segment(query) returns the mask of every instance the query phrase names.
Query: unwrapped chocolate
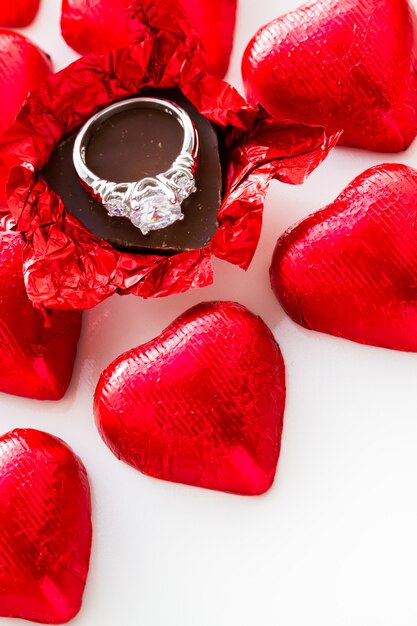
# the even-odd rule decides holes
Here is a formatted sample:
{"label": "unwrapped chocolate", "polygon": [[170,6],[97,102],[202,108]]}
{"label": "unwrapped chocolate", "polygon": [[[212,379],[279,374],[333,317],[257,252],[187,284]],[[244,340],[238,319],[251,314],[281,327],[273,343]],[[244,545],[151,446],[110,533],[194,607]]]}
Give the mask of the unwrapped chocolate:
{"label": "unwrapped chocolate", "polygon": [[261,319],[242,306],[231,302],[211,302],[200,304],[188,310],[153,340],[118,357],[101,375],[95,394],[95,413],[97,426],[105,442],[116,456],[146,474],[166,480],[245,495],[256,495],[265,492],[272,484],[279,455],[285,402],[285,370],[281,352],[271,332]]}
{"label": "unwrapped chocolate", "polygon": [[[146,297],[165,296],[212,283],[211,254],[247,269],[256,249],[261,229],[264,198],[272,177],[291,183],[300,183],[325,157],[338,139],[338,134],[328,137],[322,128],[277,123],[262,111],[255,110],[227,83],[211,76],[202,68],[200,43],[171,18],[167,29],[167,16],[158,12],[150,0],[151,12],[144,14],[142,39],[141,43],[97,57],[88,56],[77,61],[49,79],[32,92],[14,124],[0,139],[0,155],[8,159],[8,205],[20,231],[24,233],[27,242],[24,253],[24,275],[29,297],[39,305],[57,308],[90,308],[115,292]],[[53,151],[63,138],[76,130],[87,118],[113,101],[137,94],[148,88],[178,88],[200,113],[217,127],[222,148],[223,200],[217,216],[218,228],[207,246],[170,256],[136,254],[120,251],[92,234],[65,208],[62,201],[50,188],[39,172],[47,163]]]}

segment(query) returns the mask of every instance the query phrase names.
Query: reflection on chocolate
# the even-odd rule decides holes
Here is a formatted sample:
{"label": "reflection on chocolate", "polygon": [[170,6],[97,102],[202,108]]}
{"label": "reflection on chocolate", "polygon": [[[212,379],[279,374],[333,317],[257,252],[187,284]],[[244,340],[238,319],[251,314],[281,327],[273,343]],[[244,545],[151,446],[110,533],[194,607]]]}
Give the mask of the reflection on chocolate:
{"label": "reflection on chocolate", "polygon": [[[114,245],[118,249],[133,252],[167,254],[203,247],[208,244],[217,227],[216,217],[221,201],[221,170],[217,135],[213,127],[178,90],[152,90],[139,94],[170,99],[184,108],[193,120],[197,128],[200,144],[198,167],[195,174],[197,190],[181,204],[185,218],[164,229],[153,231],[145,236],[126,218],[110,217],[100,202],[92,197],[79,181],[72,162],[72,150],[76,133],[63,140],[54,152],[42,173],[50,185],[61,197],[67,210],[80,220],[90,232]],[[168,169],[181,150],[183,135],[181,127],[174,118],[157,110],[139,109],[121,112],[103,123],[91,139],[86,152],[86,161],[89,168],[102,178],[116,182],[138,180],[146,176],[153,176]]]}
{"label": "reflection on chocolate", "polygon": [[86,151],[86,162],[89,168],[102,179],[118,182],[130,182],[149,176],[154,176],[168,169],[180,152],[182,144],[183,134],[180,124],[171,116],[161,111],[149,108],[123,111],[106,120],[92,136]]}

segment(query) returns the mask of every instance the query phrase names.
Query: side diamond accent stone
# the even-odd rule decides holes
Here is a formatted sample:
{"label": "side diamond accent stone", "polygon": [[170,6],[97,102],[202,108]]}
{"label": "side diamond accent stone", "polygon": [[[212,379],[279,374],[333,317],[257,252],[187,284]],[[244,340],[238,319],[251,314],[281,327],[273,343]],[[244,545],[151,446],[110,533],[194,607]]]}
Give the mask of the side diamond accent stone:
{"label": "side diamond accent stone", "polygon": [[180,173],[175,177],[174,182],[178,189],[176,193],[178,201],[181,202],[185,199],[195,191],[196,191],[195,182],[194,178],[186,175],[185,173]]}
{"label": "side diamond accent stone", "polygon": [[114,200],[110,201],[106,201],[105,206],[110,217],[111,216],[115,216],[119,217],[124,215],[124,211],[123,207],[120,202],[121,201]]}
{"label": "side diamond accent stone", "polygon": [[105,195],[103,203],[107,211],[110,216],[116,216],[120,217],[125,215],[125,196],[126,192],[123,184],[123,189],[121,190],[116,189]]}

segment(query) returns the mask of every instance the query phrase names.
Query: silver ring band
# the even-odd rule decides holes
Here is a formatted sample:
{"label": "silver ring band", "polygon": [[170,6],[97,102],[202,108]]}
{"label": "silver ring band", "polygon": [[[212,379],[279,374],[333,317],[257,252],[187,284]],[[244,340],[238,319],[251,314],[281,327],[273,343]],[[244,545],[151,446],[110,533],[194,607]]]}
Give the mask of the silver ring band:
{"label": "silver ring band", "polygon": [[[191,119],[183,109],[171,101],[149,97],[138,97],[114,103],[96,114],[87,121],[77,135],[73,150],[73,160],[76,171],[81,181],[102,203],[110,216],[127,217],[145,235],[151,231],[167,227],[184,216],[181,210],[181,203],[196,190],[194,175],[196,169],[199,145],[197,131]],[[160,110],[174,117],[182,127],[184,134],[183,144],[180,153],[168,170],[153,177],[147,177],[137,181],[118,183],[101,179],[89,169],[86,163],[86,151],[88,144],[98,125],[121,111],[138,108],[151,108]]]}

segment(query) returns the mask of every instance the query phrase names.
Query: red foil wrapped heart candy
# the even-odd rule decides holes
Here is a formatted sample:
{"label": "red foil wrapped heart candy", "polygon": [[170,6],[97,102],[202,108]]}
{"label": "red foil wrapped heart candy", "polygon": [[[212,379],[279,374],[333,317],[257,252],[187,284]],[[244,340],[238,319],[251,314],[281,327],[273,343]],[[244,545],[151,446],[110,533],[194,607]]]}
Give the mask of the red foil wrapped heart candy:
{"label": "red foil wrapped heart candy", "polygon": [[11,232],[0,232],[0,342],[2,348],[0,354],[0,391],[30,398],[56,400],[63,396],[71,379],[81,327],[82,312],[77,311],[40,311],[33,306],[26,293],[23,278],[22,268],[24,243],[19,233]]}
{"label": "red foil wrapped heart candy", "polygon": [[[16,32],[0,29],[0,52],[1,56],[0,73],[0,134],[5,131],[14,120],[24,100],[32,88],[44,80],[52,71],[51,61],[47,55],[25,37]],[[11,7],[14,3],[8,3]]]}
{"label": "red foil wrapped heart candy", "polygon": [[90,493],[86,471],[80,460],[63,441],[46,433],[30,429],[17,429],[0,437],[0,617],[17,617],[42,623],[55,624],[65,623],[77,614],[81,605],[88,570],[92,535]]}
{"label": "red foil wrapped heart candy", "polygon": [[293,320],[305,327],[367,344],[408,351],[417,351],[417,171],[401,164],[384,164],[372,168],[359,175],[329,206],[305,219],[282,235],[277,243],[270,270],[273,289],[285,310]]}
{"label": "red foil wrapped heart candy", "polygon": [[103,439],[116,456],[146,474],[167,480],[245,495],[261,494],[269,488],[273,480],[279,455],[285,397],[285,382],[284,363],[278,346],[269,330],[262,320],[240,305],[225,301],[199,304],[187,311],[163,331],[159,337],[120,356],[102,373],[95,394],[95,413],[97,426]]}
{"label": "red foil wrapped heart candy", "polygon": [[[63,0],[62,7],[61,26],[63,37],[70,46],[82,54],[98,54],[131,44],[138,40],[138,20],[143,0]],[[194,31],[198,35],[204,49],[208,71],[215,76],[223,77],[227,70],[233,43],[237,0],[164,0],[159,0],[155,3],[155,10],[165,14],[167,22],[178,19],[180,14],[184,19],[182,20],[190,34]]]}
{"label": "red foil wrapped heart candy", "polygon": [[11,2],[6,2],[4,1],[0,3],[0,26],[15,28],[28,26],[34,20],[39,8],[40,0],[14,0]]}
{"label": "red foil wrapped heart candy", "polygon": [[247,95],[250,102],[260,102],[275,118],[325,126],[328,133],[343,129],[342,144],[378,151],[395,152],[405,149],[415,138],[417,125],[417,23],[415,14],[407,0],[317,0],[274,20],[259,30],[247,47],[243,57],[242,70]]}

